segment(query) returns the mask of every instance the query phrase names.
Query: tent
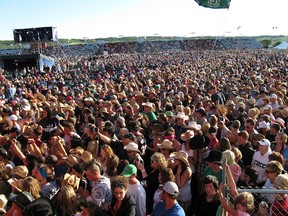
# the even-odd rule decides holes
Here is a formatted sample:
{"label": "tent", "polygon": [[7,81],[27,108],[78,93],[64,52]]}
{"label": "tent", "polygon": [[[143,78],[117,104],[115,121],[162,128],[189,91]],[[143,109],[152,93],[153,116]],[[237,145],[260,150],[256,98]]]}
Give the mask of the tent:
{"label": "tent", "polygon": [[288,49],[288,43],[284,41],[283,42],[275,47],[273,48],[280,49]]}
{"label": "tent", "polygon": [[10,71],[15,71],[15,69],[22,69],[25,67],[35,67],[41,71],[42,72],[44,68],[44,66],[51,68],[54,64],[54,59],[50,57],[40,54],[30,54],[28,55],[4,55],[0,56],[0,65],[3,65],[5,70]]}

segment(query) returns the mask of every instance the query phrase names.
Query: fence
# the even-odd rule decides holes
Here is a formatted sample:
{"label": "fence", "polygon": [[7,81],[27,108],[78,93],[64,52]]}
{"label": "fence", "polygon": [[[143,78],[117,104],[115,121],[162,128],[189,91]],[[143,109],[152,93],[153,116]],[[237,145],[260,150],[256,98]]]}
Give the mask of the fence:
{"label": "fence", "polygon": [[[254,212],[250,215],[253,216],[266,216],[271,215],[271,208],[273,202],[273,200],[271,204],[267,199],[267,195],[270,196],[269,199],[270,200],[274,198],[276,203],[276,206],[274,202],[275,209],[273,209],[274,215],[281,216],[288,216],[288,212],[286,211],[282,211],[281,208],[276,208],[278,207],[282,205],[283,205],[283,203],[279,203],[275,197],[279,194],[288,194],[288,190],[284,190],[266,189],[249,189],[239,188],[237,189],[238,193],[245,192],[250,192],[254,197]],[[232,206],[234,203],[234,197],[230,194],[230,190],[228,188],[227,190],[226,199],[228,199]]]}
{"label": "fence", "polygon": [[[271,216],[269,215],[278,216],[288,216],[288,212],[281,209],[281,206],[283,206],[283,202],[279,202],[277,198],[275,197],[284,194],[288,195],[288,190],[271,189],[261,188],[237,188],[238,193],[245,192],[250,192],[254,197],[254,210],[251,216]],[[234,197],[231,195],[229,187],[224,190],[224,196],[226,193],[226,198],[230,203],[233,207],[234,201]],[[226,180],[226,170],[224,167],[223,172],[223,178],[225,182]],[[226,168],[226,161],[224,161],[222,165]],[[227,212],[223,211],[222,210],[222,215],[225,216]],[[272,212],[272,203],[273,205],[273,215]]]}

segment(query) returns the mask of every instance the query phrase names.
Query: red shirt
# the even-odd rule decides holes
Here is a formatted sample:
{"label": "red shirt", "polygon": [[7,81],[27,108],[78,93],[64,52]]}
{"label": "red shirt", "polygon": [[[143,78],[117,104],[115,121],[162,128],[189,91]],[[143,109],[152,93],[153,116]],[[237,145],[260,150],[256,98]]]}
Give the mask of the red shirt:
{"label": "red shirt", "polygon": [[275,216],[281,216],[288,215],[288,197],[284,198],[286,199],[280,200],[275,199],[275,201],[273,203],[272,208],[272,212],[271,210],[272,214],[270,215]]}

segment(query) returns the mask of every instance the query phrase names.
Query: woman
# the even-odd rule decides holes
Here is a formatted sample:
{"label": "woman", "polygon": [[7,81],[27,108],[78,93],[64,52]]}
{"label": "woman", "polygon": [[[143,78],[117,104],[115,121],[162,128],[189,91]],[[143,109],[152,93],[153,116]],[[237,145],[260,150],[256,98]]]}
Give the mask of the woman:
{"label": "woman", "polygon": [[147,185],[145,188],[146,192],[146,213],[149,214],[152,212],[153,208],[153,201],[154,203],[153,197],[156,190],[158,189],[159,183],[158,177],[160,172],[167,167],[167,163],[164,155],[161,153],[156,152],[150,157],[151,161],[150,168],[151,166],[151,171],[146,171],[142,163],[138,162],[136,163],[136,167],[141,171],[143,179],[146,181]]}
{"label": "woman", "polygon": [[242,172],[240,165],[239,166],[235,160],[235,156],[234,152],[230,150],[227,150],[222,153],[222,161],[226,160],[227,163],[230,169],[233,176],[233,178],[236,184],[237,184],[237,183]]}
{"label": "woman", "polygon": [[109,178],[112,178],[116,176],[117,168],[119,163],[119,159],[117,155],[115,155],[112,149],[109,145],[105,144],[105,145],[101,147],[101,157],[100,161],[102,166],[103,172],[104,170],[104,175]]}
{"label": "woman", "polygon": [[191,202],[192,197],[191,188],[190,183],[191,185],[192,171],[190,167],[188,159],[188,155],[185,151],[181,150],[178,152],[174,152],[172,155],[174,166],[175,164],[174,172],[174,174],[176,170],[175,178],[175,182],[177,185],[179,189],[179,193],[178,198],[177,197],[178,202],[184,210],[187,216],[189,213]]}
{"label": "woman", "polygon": [[195,215],[198,216],[204,216],[202,215],[209,216],[215,216],[218,208],[220,204],[218,193],[219,186],[217,178],[214,176],[209,175],[204,178],[204,182],[205,192],[201,194],[198,200],[198,205],[196,209]]}
{"label": "woman", "polygon": [[81,206],[82,212],[77,214],[78,215],[74,215],[77,216],[104,216],[104,214],[98,205],[94,202],[89,202],[91,201],[87,202],[86,201],[81,204]]}
{"label": "woman", "polygon": [[113,195],[111,203],[110,214],[110,215],[115,216],[135,216],[136,214],[136,203],[133,197],[128,194],[127,195],[128,185],[128,180],[126,177],[122,176],[117,176],[111,183],[111,190]]}
{"label": "woman", "polygon": [[222,208],[224,208],[228,213],[228,215],[235,216],[250,216],[254,211],[254,198],[252,194],[248,192],[243,192],[239,194],[236,188],[236,185],[232,174],[228,165],[226,163],[226,168],[228,180],[228,185],[235,200],[235,202],[234,206],[230,205],[229,203],[223,196],[222,190],[224,189],[224,183],[221,183],[220,189],[218,195],[219,193],[219,197],[221,204]]}
{"label": "woman", "polygon": [[54,178],[53,171],[52,169],[45,165],[43,165],[39,167],[36,175],[37,180],[40,182],[41,190],[41,196],[46,197],[51,200],[58,192],[60,189],[60,187],[57,182]]}
{"label": "woman", "polygon": [[158,176],[159,183],[160,183],[158,188],[154,195],[153,199],[154,201],[153,208],[153,210],[157,203],[161,201],[161,196],[163,189],[164,184],[169,181],[175,182],[175,176],[172,169],[167,167],[161,170]]}
{"label": "woman", "polygon": [[32,176],[28,176],[24,179],[23,184],[23,191],[26,191],[30,193],[35,199],[40,197],[40,192],[41,188],[38,180],[32,177]]}
{"label": "woman", "polygon": [[[271,214],[272,216],[283,215],[288,215],[288,195],[286,194],[277,194],[275,200],[272,205],[271,210]],[[282,174],[281,174],[277,176],[275,182],[275,188],[282,190],[288,190],[288,175]]]}
{"label": "woman", "polygon": [[56,215],[59,216],[72,216],[76,214],[77,212],[76,198],[76,194],[72,186],[68,185],[64,185],[66,186],[62,186],[57,196],[55,204],[56,206]]}
{"label": "woman", "polygon": [[271,143],[271,147],[272,151],[279,152],[280,152],[282,155],[285,148],[285,144],[287,141],[287,134],[284,132],[278,132],[275,138],[275,142],[273,142]]}

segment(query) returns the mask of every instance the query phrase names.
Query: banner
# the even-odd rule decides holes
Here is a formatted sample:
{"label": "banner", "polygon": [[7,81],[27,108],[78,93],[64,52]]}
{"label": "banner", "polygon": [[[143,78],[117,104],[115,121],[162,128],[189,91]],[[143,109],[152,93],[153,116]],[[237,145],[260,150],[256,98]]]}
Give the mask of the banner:
{"label": "banner", "polygon": [[197,5],[201,6],[214,9],[218,9],[229,8],[230,2],[232,0],[194,0],[199,4]]}

